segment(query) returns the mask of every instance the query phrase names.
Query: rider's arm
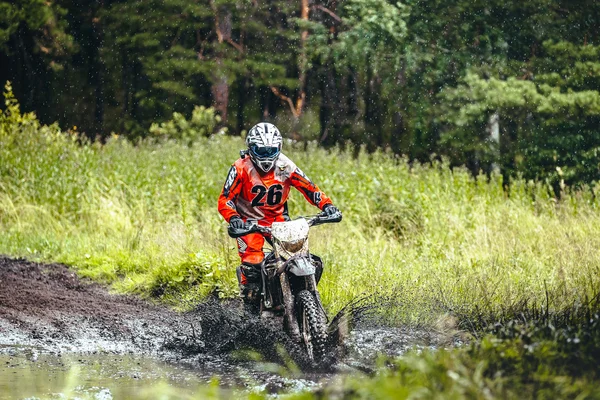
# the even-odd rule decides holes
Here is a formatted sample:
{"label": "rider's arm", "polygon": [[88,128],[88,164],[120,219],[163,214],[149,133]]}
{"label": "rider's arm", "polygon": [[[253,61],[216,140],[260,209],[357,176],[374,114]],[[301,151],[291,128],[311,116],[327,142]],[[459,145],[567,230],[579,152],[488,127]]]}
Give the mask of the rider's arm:
{"label": "rider's arm", "polygon": [[325,205],[333,203],[332,202],[329,197],[316,186],[300,169],[296,167],[296,168],[290,177],[291,185],[300,191],[304,196],[311,204],[316,206],[322,210]]}
{"label": "rider's arm", "polygon": [[228,176],[225,183],[218,201],[218,209],[220,213],[228,223],[233,216],[239,216],[235,204],[235,198],[240,194],[242,187],[242,178],[241,173],[234,164],[229,171]]}

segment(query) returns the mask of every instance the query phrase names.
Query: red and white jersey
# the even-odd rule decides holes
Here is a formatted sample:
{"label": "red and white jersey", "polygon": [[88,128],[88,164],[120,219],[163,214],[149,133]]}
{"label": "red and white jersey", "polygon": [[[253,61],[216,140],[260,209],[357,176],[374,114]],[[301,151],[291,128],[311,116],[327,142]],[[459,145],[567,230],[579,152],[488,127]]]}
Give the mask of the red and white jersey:
{"label": "red and white jersey", "polygon": [[258,171],[249,157],[240,158],[232,166],[218,201],[218,210],[227,222],[236,214],[245,220],[250,219],[258,220],[260,225],[267,226],[276,221],[282,221],[286,202],[289,195],[290,187],[294,187],[300,191],[309,202],[322,210],[326,204],[331,204],[331,200],[284,154],[280,154],[274,168],[270,171],[262,174]]}

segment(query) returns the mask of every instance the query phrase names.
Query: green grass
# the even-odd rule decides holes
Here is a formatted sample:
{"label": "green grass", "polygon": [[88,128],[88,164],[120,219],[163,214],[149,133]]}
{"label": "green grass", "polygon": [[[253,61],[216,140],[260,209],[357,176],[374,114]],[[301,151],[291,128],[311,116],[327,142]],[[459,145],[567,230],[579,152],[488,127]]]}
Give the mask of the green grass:
{"label": "green grass", "polygon": [[[599,186],[566,193],[559,202],[550,195],[546,184],[515,180],[506,192],[500,176],[473,178],[464,168],[452,169],[442,163],[412,166],[405,160],[383,152],[354,155],[342,150],[326,151],[311,145],[307,151],[285,142],[284,150],[333,200],[345,214],[342,224],[319,226],[311,232],[311,250],[323,258],[326,268],[320,287],[325,306],[333,313],[357,296],[373,293],[393,294],[401,304],[393,312],[401,321],[427,321],[448,310],[472,308],[494,310],[528,299],[538,303],[550,298],[549,307],[558,309],[575,298],[589,297],[598,292],[600,278],[600,245]],[[237,290],[234,270],[239,261],[233,240],[226,235],[226,225],[215,208],[228,168],[244,145],[241,139],[222,136],[201,140],[191,147],[173,142],[142,142],[134,145],[114,135],[105,145],[82,143],[74,132],[40,126],[33,115],[20,115],[14,101],[0,120],[0,253],[71,264],[81,275],[110,284],[116,291],[134,293],[174,303],[196,301],[214,290],[222,296],[234,296]],[[295,191],[289,203],[293,216],[317,212]]]}
{"label": "green grass", "polygon": [[[327,193],[345,214],[342,224],[319,226],[311,232],[311,250],[322,257],[327,266],[319,287],[326,307],[332,315],[351,300],[371,293],[394,299],[394,307],[387,309],[387,316],[399,322],[435,323],[442,320],[443,329],[465,328],[470,323],[473,332],[485,332],[490,323],[500,320],[502,328],[463,348],[410,354],[397,360],[384,360],[376,375],[345,378],[324,387],[320,392],[295,395],[302,398],[437,398],[483,398],[562,397],[599,398],[596,362],[598,358],[598,302],[588,302],[600,292],[600,186],[565,191],[560,201],[552,197],[546,184],[514,180],[507,191],[499,176],[473,178],[465,169],[450,169],[446,164],[414,165],[384,152],[357,155],[341,150],[326,151],[311,145],[307,152],[287,142],[283,150]],[[116,136],[103,145],[82,142],[76,133],[39,125],[34,115],[20,113],[16,101],[8,96],[7,108],[0,116],[0,253],[69,264],[81,275],[110,285],[116,292],[135,293],[185,309],[213,291],[223,297],[236,296],[235,266],[239,263],[234,241],[226,235],[226,224],[217,213],[216,204],[225,176],[243,143],[240,139],[216,135],[189,146],[171,142],[141,142],[134,145]],[[292,215],[305,215],[317,212],[296,192],[289,201]]]}

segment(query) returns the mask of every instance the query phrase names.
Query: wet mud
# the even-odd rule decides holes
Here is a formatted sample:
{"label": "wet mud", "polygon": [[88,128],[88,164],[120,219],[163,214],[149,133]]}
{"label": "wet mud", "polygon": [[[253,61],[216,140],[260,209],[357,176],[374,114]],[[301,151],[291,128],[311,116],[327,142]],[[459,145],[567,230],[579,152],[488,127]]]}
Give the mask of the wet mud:
{"label": "wet mud", "polygon": [[66,266],[58,264],[42,264],[20,259],[0,257],[0,357],[21,359],[23,365],[42,359],[51,362],[47,357],[70,357],[77,353],[97,362],[97,357],[120,355],[150,358],[192,371],[199,380],[209,382],[212,376],[218,376],[222,384],[278,392],[310,388],[338,374],[353,371],[369,371],[379,354],[398,355],[415,346],[436,347],[444,338],[439,338],[433,333],[415,329],[384,327],[369,319],[370,309],[368,299],[351,304],[331,321],[331,351],[329,362],[318,368],[308,362],[301,347],[290,340],[277,323],[263,320],[243,309],[240,302],[209,299],[190,312],[180,313],[137,297],[113,294],[101,285],[80,278]]}
{"label": "wet mud", "polygon": [[151,354],[159,352],[170,339],[186,337],[188,341],[194,338],[194,323],[167,308],[152,304],[135,297],[111,294],[101,285],[79,279],[74,272],[64,265],[35,263],[20,259],[13,259],[2,257],[0,261],[0,345],[25,345],[52,353],[71,352],[92,352],[138,353]]}

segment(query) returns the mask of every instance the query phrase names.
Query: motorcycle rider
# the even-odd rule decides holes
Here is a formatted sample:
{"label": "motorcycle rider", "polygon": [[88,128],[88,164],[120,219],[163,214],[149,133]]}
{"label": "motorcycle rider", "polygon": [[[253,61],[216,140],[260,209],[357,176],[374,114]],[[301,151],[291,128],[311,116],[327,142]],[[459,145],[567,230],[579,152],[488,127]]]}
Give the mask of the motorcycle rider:
{"label": "motorcycle rider", "polygon": [[[316,206],[329,216],[339,212],[330,199],[286,156],[281,151],[283,138],[277,127],[270,123],[262,122],[253,126],[249,131],[246,138],[247,150],[241,152],[241,157],[231,167],[218,201],[218,210],[225,220],[235,229],[244,229],[247,220],[254,220],[261,226],[269,227],[274,222],[288,221],[287,203],[290,187],[296,187],[312,205]],[[261,233],[251,233],[237,239],[238,252],[242,263],[237,269],[237,275],[240,287],[240,295],[247,303],[257,300],[260,278],[260,266],[264,258],[263,246],[265,239]]]}

